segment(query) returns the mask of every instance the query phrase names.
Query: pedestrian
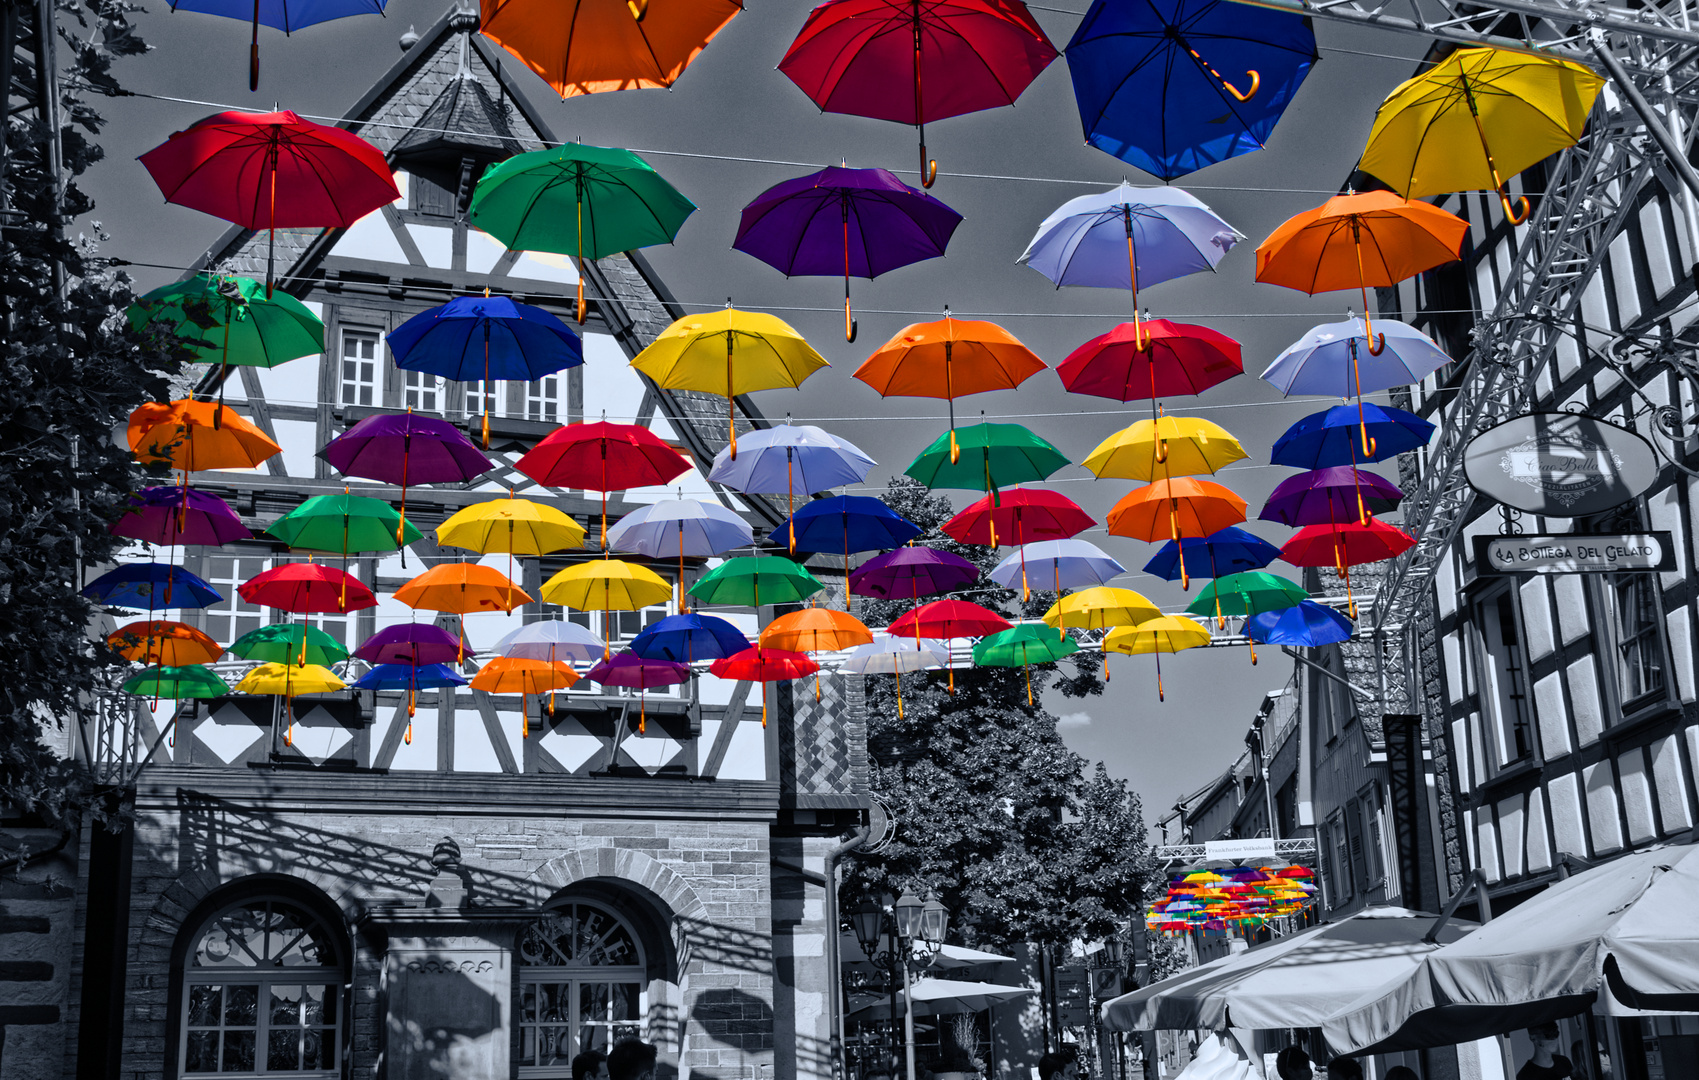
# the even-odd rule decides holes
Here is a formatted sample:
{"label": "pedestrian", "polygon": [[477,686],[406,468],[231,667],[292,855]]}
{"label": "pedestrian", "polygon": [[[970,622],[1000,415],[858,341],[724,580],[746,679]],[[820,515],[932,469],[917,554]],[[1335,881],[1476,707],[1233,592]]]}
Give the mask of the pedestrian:
{"label": "pedestrian", "polygon": [[1517,1072],[1515,1080],[1565,1080],[1574,1076],[1574,1068],[1571,1060],[1557,1052],[1560,1042],[1560,1028],[1554,1020],[1528,1028],[1528,1034],[1533,1043],[1534,1049],[1532,1056]]}
{"label": "pedestrian", "polygon": [[1040,1058],[1038,1065],[1039,1080],[1079,1080],[1079,1066],[1076,1048],[1071,1044],[1065,1044],[1056,1051],[1047,1053]]}
{"label": "pedestrian", "polygon": [[1327,1080],[1364,1080],[1364,1074],[1361,1066],[1354,1058],[1346,1057],[1336,1057],[1329,1061],[1327,1067]]}
{"label": "pedestrian", "polygon": [[1280,1051],[1276,1059],[1276,1067],[1280,1080],[1313,1080],[1313,1070],[1310,1056],[1301,1048],[1293,1044]]}
{"label": "pedestrian", "polygon": [[1397,1065],[1390,1068],[1385,1075],[1384,1080],[1420,1080],[1419,1076],[1413,1068],[1405,1065]]}
{"label": "pedestrian", "polygon": [[606,1054],[598,1050],[590,1049],[577,1054],[571,1061],[572,1080],[610,1080]]}
{"label": "pedestrian", "polygon": [[658,1056],[657,1047],[632,1036],[615,1043],[608,1056],[607,1065],[609,1080],[653,1080]]}

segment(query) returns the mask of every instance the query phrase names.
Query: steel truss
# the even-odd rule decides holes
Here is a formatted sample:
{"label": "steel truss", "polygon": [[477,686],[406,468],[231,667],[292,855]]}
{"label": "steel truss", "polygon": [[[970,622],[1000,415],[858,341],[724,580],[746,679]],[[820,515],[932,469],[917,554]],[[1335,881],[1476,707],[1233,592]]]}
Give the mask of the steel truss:
{"label": "steel truss", "polygon": [[[1166,870],[1177,865],[1190,866],[1200,866],[1210,861],[1205,843],[1158,846],[1154,852],[1155,859]],[[1276,858],[1294,863],[1313,858],[1317,851],[1316,841],[1308,838],[1275,840]],[[1245,861],[1254,862],[1258,861],[1253,858]]]}

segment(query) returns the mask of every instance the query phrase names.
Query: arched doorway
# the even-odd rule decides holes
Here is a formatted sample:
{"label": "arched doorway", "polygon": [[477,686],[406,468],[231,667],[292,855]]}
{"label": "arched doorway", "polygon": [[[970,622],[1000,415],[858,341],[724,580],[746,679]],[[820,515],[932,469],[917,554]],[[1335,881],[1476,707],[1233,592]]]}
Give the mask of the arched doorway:
{"label": "arched doorway", "polygon": [[607,1050],[616,1040],[641,1034],[647,1006],[645,957],[631,924],[609,906],[576,897],[559,903],[519,934],[516,949],[519,990],[519,1074],[521,1078],[569,1077],[571,1057],[585,1049]]}

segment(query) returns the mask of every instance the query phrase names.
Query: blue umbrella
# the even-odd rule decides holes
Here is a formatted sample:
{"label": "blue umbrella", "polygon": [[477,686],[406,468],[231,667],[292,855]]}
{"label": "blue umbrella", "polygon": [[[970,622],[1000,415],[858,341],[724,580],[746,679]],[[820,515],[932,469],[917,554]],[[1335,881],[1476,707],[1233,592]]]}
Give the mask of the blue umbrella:
{"label": "blue umbrella", "polygon": [[1209,572],[1205,574],[1192,569],[1191,576],[1213,578],[1246,571],[1259,570],[1269,565],[1279,557],[1281,548],[1236,526],[1229,526],[1206,537],[1167,541],[1144,567],[1144,571],[1166,580],[1179,580],[1183,577],[1180,562],[1182,548],[1188,567],[1195,568],[1208,563]]}
{"label": "blue umbrella", "polygon": [[745,493],[786,494],[808,494],[863,481],[876,462],[852,444],[814,426],[785,424],[748,433],[740,438],[738,456],[733,460],[728,447],[717,454],[708,479]]}
{"label": "blue umbrella", "polygon": [[204,608],[220,602],[223,598],[219,592],[195,574],[174,565],[158,563],[134,563],[121,566],[97,578],[81,590],[82,595],[104,604],[136,610],[159,610],[171,608]]}
{"label": "blue umbrella", "polygon": [[688,613],[666,617],[645,628],[630,644],[629,651],[643,659],[687,663],[716,660],[733,655],[751,647],[750,643],[734,625],[723,618],[695,613]]}
{"label": "blue umbrella", "polygon": [[183,10],[216,15],[252,23],[252,37],[250,49],[250,91],[257,90],[259,66],[258,27],[262,24],[289,33],[322,22],[362,14],[383,14],[387,0],[173,0],[170,6],[173,12]]}
{"label": "blue umbrella", "polygon": [[[1043,582],[1043,563],[1051,563],[1054,591],[1100,586],[1126,572],[1126,568],[1091,542],[1075,539],[1063,539],[1032,543],[1025,547],[1025,561],[1034,579]],[[1019,588],[1022,577],[1022,555],[1018,552],[1007,557],[988,574],[994,582],[1011,589]]]}
{"label": "blue umbrella", "polygon": [[528,624],[502,638],[493,650],[496,655],[549,662],[590,663],[600,661],[608,652],[605,642],[586,627],[565,620],[546,620]]}
{"label": "blue umbrella", "polygon": [[609,530],[609,547],[654,558],[708,557],[753,544],[753,529],[737,513],[721,505],[693,499],[679,499],[656,502],[627,514]]}
{"label": "blue umbrella", "polygon": [[1365,459],[1361,454],[1357,431],[1359,420],[1355,410],[1346,405],[1336,406],[1307,416],[1295,423],[1274,443],[1271,464],[1305,469],[1317,469],[1340,465],[1366,464],[1385,460],[1428,445],[1436,426],[1405,410],[1364,402],[1363,418],[1376,449],[1374,456]]}
{"label": "blue umbrella", "polygon": [[[398,368],[418,371],[461,382],[483,381],[486,389],[485,401],[490,380],[531,381],[583,363],[582,341],[565,323],[545,310],[500,296],[456,297],[445,304],[413,316],[386,336]],[[484,416],[484,444],[488,446],[488,409]]]}
{"label": "blue umbrella", "polygon": [[1306,599],[1293,607],[1266,611],[1250,616],[1245,623],[1245,631],[1253,642],[1297,646],[1316,646],[1350,640],[1354,629],[1350,620],[1332,608]]}
{"label": "blue umbrella", "polygon": [[350,686],[362,690],[407,690],[407,707],[409,722],[404,739],[410,746],[412,739],[411,720],[416,710],[416,695],[419,690],[444,688],[466,685],[468,680],[453,671],[445,664],[414,665],[398,664],[378,664]]}
{"label": "blue umbrella", "polygon": [[1133,2],[1094,0],[1065,50],[1087,143],[1166,181],[1237,155],[1261,149],[1318,56],[1308,17],[1218,0],[1140,0]]}
{"label": "blue umbrella", "polygon": [[923,529],[890,510],[881,499],[865,496],[838,496],[811,502],[799,510],[771,534],[770,543],[788,544],[791,551],[840,553],[847,559],[850,553],[896,548],[919,536]]}

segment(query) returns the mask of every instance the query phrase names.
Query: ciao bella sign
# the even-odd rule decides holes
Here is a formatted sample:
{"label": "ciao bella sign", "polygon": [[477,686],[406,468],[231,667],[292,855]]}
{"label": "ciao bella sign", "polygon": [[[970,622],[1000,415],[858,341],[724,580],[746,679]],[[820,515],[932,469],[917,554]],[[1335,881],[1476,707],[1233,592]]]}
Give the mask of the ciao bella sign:
{"label": "ciao bella sign", "polygon": [[[1574,518],[1595,515],[1637,498],[1653,483],[1658,471],[1655,453],[1649,443],[1633,431],[1581,413],[1549,412],[1525,415],[1496,426],[1476,437],[1465,450],[1465,475],[1473,488],[1499,503],[1546,517]],[[1477,537],[1474,544],[1477,567],[1486,574],[1672,571],[1676,562],[1669,532]]]}

